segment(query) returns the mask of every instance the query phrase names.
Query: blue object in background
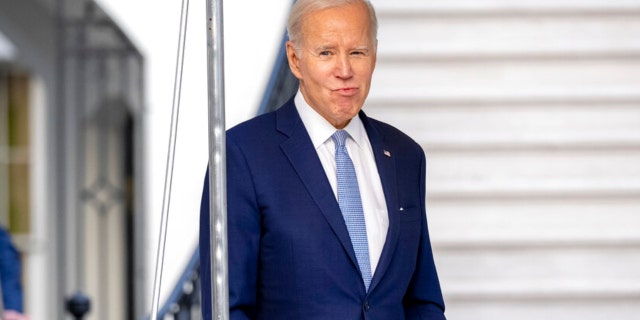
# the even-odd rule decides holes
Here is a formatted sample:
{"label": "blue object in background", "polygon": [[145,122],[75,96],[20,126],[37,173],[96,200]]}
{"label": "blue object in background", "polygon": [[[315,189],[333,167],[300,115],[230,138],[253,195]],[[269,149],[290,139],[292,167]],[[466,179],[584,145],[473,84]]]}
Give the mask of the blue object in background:
{"label": "blue object in background", "polygon": [[0,227],[0,280],[2,287],[2,298],[5,311],[6,310],[12,310],[20,312],[23,312],[23,294],[21,284],[21,266],[19,253],[11,241],[10,234],[4,228]]}

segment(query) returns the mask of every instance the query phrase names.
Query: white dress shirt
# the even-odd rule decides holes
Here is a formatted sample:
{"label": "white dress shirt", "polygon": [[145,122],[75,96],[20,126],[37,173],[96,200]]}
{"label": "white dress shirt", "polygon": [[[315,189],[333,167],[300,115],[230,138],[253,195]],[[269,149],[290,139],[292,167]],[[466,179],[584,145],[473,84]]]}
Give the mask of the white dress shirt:
{"label": "white dress shirt", "polygon": [[[344,129],[348,132],[349,137],[346,141],[346,148],[354,165],[359,186],[366,226],[372,275],[374,275],[386,238],[389,222],[386,203],[372,148],[365,129],[360,118],[356,115]],[[306,103],[306,102],[299,90],[294,101],[297,110],[317,152],[329,182],[337,199],[337,182],[335,156],[335,145],[331,137],[337,129]]]}

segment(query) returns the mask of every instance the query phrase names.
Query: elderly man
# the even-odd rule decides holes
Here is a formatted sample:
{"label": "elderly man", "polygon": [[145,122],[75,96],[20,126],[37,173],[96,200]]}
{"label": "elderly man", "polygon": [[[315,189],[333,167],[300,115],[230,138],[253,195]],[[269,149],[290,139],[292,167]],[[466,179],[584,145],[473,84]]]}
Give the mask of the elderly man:
{"label": "elderly man", "polygon": [[[300,83],[298,94],[276,111],[250,120],[227,131],[229,282],[230,319],[341,319],[373,319],[388,320],[411,319],[444,319],[444,304],[432,254],[426,220],[425,201],[425,156],[418,144],[397,129],[367,117],[361,110],[369,91],[376,60],[377,40],[377,21],[373,7],[367,0],[298,0],[293,6],[288,23],[289,40],[286,45],[289,67]],[[210,279],[208,186],[205,182],[201,219],[201,261],[204,319],[210,319]]]}

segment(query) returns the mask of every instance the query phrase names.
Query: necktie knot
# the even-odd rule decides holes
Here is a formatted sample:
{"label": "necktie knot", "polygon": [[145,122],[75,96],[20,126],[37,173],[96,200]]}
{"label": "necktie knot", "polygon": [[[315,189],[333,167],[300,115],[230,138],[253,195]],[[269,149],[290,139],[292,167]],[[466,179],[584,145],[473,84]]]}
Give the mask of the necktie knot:
{"label": "necktie knot", "polygon": [[332,138],[337,147],[341,147],[345,145],[346,137],[347,139],[348,133],[344,130],[337,130],[332,136]]}

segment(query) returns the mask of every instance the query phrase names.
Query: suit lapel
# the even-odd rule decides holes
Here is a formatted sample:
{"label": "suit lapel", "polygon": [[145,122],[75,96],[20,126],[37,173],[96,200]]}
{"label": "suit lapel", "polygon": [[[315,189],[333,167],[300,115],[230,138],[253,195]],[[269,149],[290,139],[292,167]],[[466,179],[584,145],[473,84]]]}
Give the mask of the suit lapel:
{"label": "suit lapel", "polygon": [[397,193],[396,164],[394,154],[396,154],[392,145],[387,144],[382,133],[368,118],[361,110],[360,116],[368,135],[372,147],[386,202],[389,220],[389,226],[384,246],[369,290],[373,290],[383,277],[391,261],[396,248],[399,236],[398,217],[398,209],[399,207]]}
{"label": "suit lapel", "polygon": [[292,100],[277,111],[277,126],[278,130],[290,138],[281,143],[281,148],[300,178],[345,250],[348,254],[355,268],[358,269],[356,257],[350,239],[346,225],[332,189],[330,185],[316,151],[313,147],[312,142],[296,110]]}

